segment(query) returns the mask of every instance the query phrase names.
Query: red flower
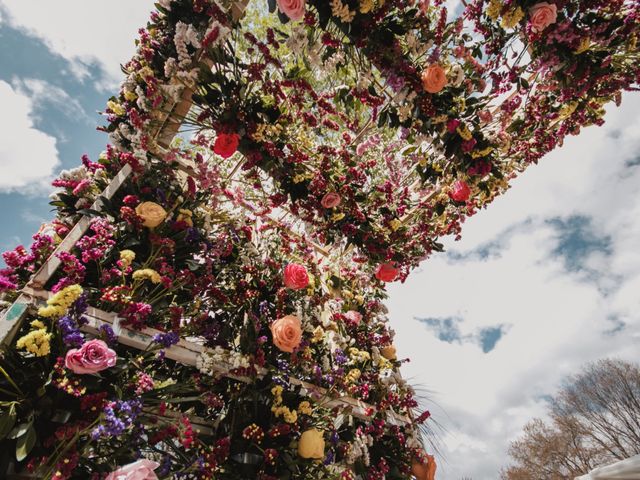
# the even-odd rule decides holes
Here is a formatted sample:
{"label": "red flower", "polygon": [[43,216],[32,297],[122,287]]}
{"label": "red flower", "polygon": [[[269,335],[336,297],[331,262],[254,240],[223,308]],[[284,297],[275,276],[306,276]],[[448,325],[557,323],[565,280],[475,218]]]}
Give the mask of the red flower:
{"label": "red flower", "polygon": [[375,273],[375,277],[379,280],[385,282],[391,282],[397,279],[399,273],[399,269],[392,263],[385,263],[378,266]]}
{"label": "red flower", "polygon": [[234,154],[237,150],[239,143],[239,135],[235,133],[218,133],[215,142],[213,146],[213,151],[217,154],[224,158],[228,158]]}
{"label": "red flower", "polygon": [[305,267],[298,264],[293,263],[287,265],[284,269],[284,283],[286,287],[294,290],[298,290],[306,288],[309,284],[309,279],[308,274]]}
{"label": "red flower", "polygon": [[464,202],[468,200],[470,196],[471,191],[468,185],[462,180],[458,180],[453,183],[451,191],[449,193],[450,198],[456,201],[460,202]]}

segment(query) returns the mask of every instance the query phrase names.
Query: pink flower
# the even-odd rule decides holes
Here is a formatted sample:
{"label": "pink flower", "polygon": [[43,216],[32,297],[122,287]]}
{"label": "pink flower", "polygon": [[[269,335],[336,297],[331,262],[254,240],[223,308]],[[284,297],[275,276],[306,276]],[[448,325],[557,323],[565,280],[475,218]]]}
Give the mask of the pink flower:
{"label": "pink flower", "polygon": [[362,314],[359,312],[352,310],[350,310],[344,314],[344,316],[347,320],[353,324],[358,325],[359,325],[362,319]]}
{"label": "pink flower", "polygon": [[329,209],[335,208],[337,206],[341,203],[341,198],[339,194],[335,192],[330,192],[325,194],[321,200],[321,204],[324,208]]}
{"label": "pink flower", "polygon": [[227,134],[229,133],[217,133],[216,139],[213,146],[213,152],[224,158],[228,158],[232,156],[237,150],[239,143],[239,135],[235,133]]}
{"label": "pink flower", "polygon": [[109,474],[104,480],[157,480],[158,478],[154,472],[155,469],[159,467],[160,463],[146,459],[142,459],[133,463],[123,466]]}
{"label": "pink flower", "polygon": [[470,196],[471,191],[468,185],[462,180],[458,180],[453,183],[451,191],[449,193],[450,198],[454,200],[459,202],[463,202],[467,200]]}
{"label": "pink flower", "polygon": [[541,32],[549,26],[557,21],[557,8],[555,4],[551,4],[547,2],[540,2],[529,9],[531,27],[534,32]]}
{"label": "pink flower", "polygon": [[276,0],[280,11],[284,14],[290,19],[294,21],[300,20],[304,17],[305,11],[305,0]]}
{"label": "pink flower", "polygon": [[65,360],[65,366],[77,374],[90,374],[98,372],[114,366],[116,363],[116,355],[115,351],[111,350],[104,341],[95,339],[84,343],[80,349],[72,349],[67,352]]}
{"label": "pink flower", "polygon": [[288,315],[273,322],[270,328],[273,336],[273,343],[282,351],[292,353],[300,344],[302,337],[301,321],[296,315]]}
{"label": "pink flower", "polygon": [[284,283],[286,287],[294,290],[298,290],[306,288],[309,284],[309,279],[308,274],[305,267],[298,264],[292,263],[287,265],[284,269]]}
{"label": "pink flower", "polygon": [[375,277],[379,280],[385,282],[393,282],[397,278],[399,273],[399,269],[392,263],[385,263],[378,266],[375,273]]}

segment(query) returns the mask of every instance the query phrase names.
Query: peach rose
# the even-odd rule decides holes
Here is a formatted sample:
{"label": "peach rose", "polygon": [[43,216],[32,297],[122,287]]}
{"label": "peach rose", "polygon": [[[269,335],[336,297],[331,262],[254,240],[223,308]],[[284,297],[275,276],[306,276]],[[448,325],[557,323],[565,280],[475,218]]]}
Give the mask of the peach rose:
{"label": "peach rose", "polygon": [[304,17],[305,11],[305,0],[277,0],[278,7],[280,11],[284,14],[291,20],[295,21],[300,20]]}
{"label": "peach rose", "polygon": [[288,315],[273,322],[270,327],[273,338],[273,343],[282,351],[292,353],[300,344],[302,337],[301,321],[296,315]]}
{"label": "peach rose", "polygon": [[390,282],[394,281],[397,277],[399,273],[399,269],[391,263],[385,263],[378,266],[375,273],[375,277],[379,280],[385,282]]}
{"label": "peach rose", "polygon": [[143,219],[143,225],[148,228],[154,228],[161,224],[165,220],[167,213],[164,208],[156,203],[148,201],[150,202],[144,202],[138,205],[135,210],[137,215]]}
{"label": "peach rose", "polygon": [[387,360],[394,361],[397,359],[397,355],[395,346],[391,345],[389,345],[380,349],[380,353],[383,357],[387,359]]}
{"label": "peach rose", "polygon": [[541,32],[549,26],[557,21],[557,7],[555,4],[551,4],[547,2],[540,2],[529,9],[531,27],[534,32]]}
{"label": "peach rose", "polygon": [[341,203],[341,198],[339,194],[335,192],[330,192],[325,194],[321,200],[321,204],[324,208],[329,209],[335,208],[337,206]]}
{"label": "peach rose", "polygon": [[428,455],[423,451],[421,451],[414,460],[412,464],[411,471],[412,475],[418,480],[434,480],[437,467],[434,457],[432,455]]}
{"label": "peach rose", "polygon": [[93,374],[111,367],[116,364],[116,354],[113,350],[109,349],[106,343],[101,340],[94,339],[84,343],[80,349],[72,349],[67,352],[65,359],[65,366],[77,374]]}
{"label": "peach rose", "polygon": [[308,459],[323,459],[325,455],[324,453],[325,443],[322,432],[314,428],[306,430],[301,436],[298,443],[298,455],[303,458]]}
{"label": "peach rose", "polygon": [[284,269],[284,283],[286,287],[294,290],[298,290],[306,288],[309,284],[309,277],[305,267],[299,264],[292,263],[287,265]]}
{"label": "peach rose", "polygon": [[157,462],[146,459],[142,459],[133,463],[123,466],[112,472],[104,480],[157,480],[158,478],[153,471],[161,465]]}
{"label": "peach rose", "polygon": [[432,64],[423,71],[421,77],[424,90],[433,94],[440,92],[447,84],[446,74],[443,68],[438,64]]}

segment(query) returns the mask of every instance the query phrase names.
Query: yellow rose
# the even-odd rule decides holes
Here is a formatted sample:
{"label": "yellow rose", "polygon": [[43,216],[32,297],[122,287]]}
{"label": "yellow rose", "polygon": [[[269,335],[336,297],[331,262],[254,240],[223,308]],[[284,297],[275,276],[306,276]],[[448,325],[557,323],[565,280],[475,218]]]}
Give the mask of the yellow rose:
{"label": "yellow rose", "polygon": [[299,439],[298,448],[298,455],[303,458],[308,459],[323,459],[325,455],[324,452],[325,443],[323,437],[323,432],[313,428],[304,432]]}
{"label": "yellow rose", "polygon": [[167,213],[163,207],[153,202],[143,202],[137,206],[135,210],[137,215],[139,215],[143,220],[143,226],[150,228],[154,228],[161,224],[165,220]]}
{"label": "yellow rose", "polygon": [[396,350],[395,346],[391,345],[385,347],[383,347],[380,352],[383,357],[389,360],[395,361],[397,358]]}

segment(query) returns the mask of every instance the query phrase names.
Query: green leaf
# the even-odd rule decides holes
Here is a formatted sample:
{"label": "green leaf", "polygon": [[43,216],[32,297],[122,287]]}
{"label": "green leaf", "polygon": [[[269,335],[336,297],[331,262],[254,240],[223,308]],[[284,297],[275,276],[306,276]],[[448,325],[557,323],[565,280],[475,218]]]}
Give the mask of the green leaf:
{"label": "green leaf", "polygon": [[0,416],[0,439],[5,438],[13,428],[15,424],[16,420],[16,414],[14,405],[12,405],[9,410],[2,413],[2,416]]}
{"label": "green leaf", "polygon": [[10,433],[7,438],[14,439],[16,439],[24,435],[32,425],[32,422],[26,422],[28,423],[23,423],[15,427]]}
{"label": "green leaf", "polygon": [[24,460],[30,452],[35,444],[37,436],[32,424],[29,424],[29,428],[26,433],[26,434],[18,438],[16,445],[16,459],[20,461]]}

